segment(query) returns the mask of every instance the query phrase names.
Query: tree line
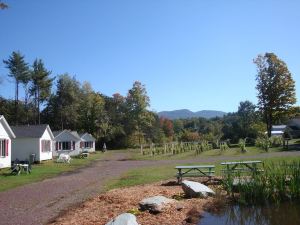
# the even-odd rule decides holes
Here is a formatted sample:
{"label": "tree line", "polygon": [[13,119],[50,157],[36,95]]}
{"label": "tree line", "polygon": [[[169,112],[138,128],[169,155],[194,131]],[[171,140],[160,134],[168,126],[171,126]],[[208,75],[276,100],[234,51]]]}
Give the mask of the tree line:
{"label": "tree line", "polygon": [[[105,141],[110,148],[121,148],[132,147],[147,143],[159,143],[177,141],[197,141],[206,140],[217,144],[221,140],[229,140],[234,144],[242,138],[255,139],[267,130],[269,135],[272,124],[278,124],[286,122],[290,118],[300,115],[299,107],[292,106],[296,103],[295,90],[295,83],[285,63],[272,53],[267,53],[259,56],[253,61],[257,66],[257,79],[258,104],[256,105],[247,100],[240,102],[237,112],[229,113],[223,117],[210,119],[198,118],[170,120],[166,118],[160,118],[156,113],[149,110],[150,100],[145,87],[141,82],[135,81],[124,97],[117,93],[112,96],[107,96],[94,90],[89,82],[79,82],[76,77],[68,74],[61,74],[54,77],[50,70],[46,68],[42,59],[37,59],[31,64],[27,63],[24,56],[19,52],[13,52],[8,58],[3,61],[8,72],[7,76],[14,81],[15,89],[15,96],[13,100],[0,97],[0,114],[3,114],[11,125],[26,124],[33,124],[48,123],[53,130],[69,129],[94,134],[99,148]],[[24,99],[20,100],[19,95],[20,87],[24,90]]]}

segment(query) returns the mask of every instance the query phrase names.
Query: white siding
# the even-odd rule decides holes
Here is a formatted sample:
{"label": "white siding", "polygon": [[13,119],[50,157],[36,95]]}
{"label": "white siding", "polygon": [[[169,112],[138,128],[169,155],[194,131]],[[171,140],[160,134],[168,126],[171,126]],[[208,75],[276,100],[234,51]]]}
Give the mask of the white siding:
{"label": "white siding", "polygon": [[95,152],[95,142],[93,142],[93,147],[91,148],[85,148],[82,150],[90,152]]}
{"label": "white siding", "polygon": [[29,160],[29,156],[32,154],[36,154],[36,161],[39,161],[40,156],[39,145],[39,138],[14,138],[12,142],[12,160],[14,161],[16,158],[20,160],[20,161]]}
{"label": "white siding", "polygon": [[[56,137],[53,145],[53,156],[57,156],[61,154],[61,153],[71,155],[69,156],[74,156],[79,155],[82,151],[82,149],[80,147],[80,141],[76,138],[68,131],[65,131]],[[54,144],[58,141],[59,142],[66,142],[75,141],[75,150],[62,150],[56,151],[56,144]]]}
{"label": "white siding", "polygon": [[[49,160],[52,159],[53,142],[51,139],[51,137],[47,129],[46,129],[39,142],[39,158],[37,160],[41,161],[45,160]],[[42,140],[47,140],[51,141],[51,142],[50,146],[51,150],[50,152],[42,152],[42,148],[41,143]]]}
{"label": "white siding", "polygon": [[[75,150],[62,150],[56,151],[55,147],[55,143],[54,141],[53,148],[53,156],[59,156],[61,153],[71,155],[69,156],[74,156],[79,155],[82,151],[82,149],[80,147],[80,141],[76,141],[78,142],[75,142]],[[65,141],[67,141],[66,139]]]}
{"label": "white siding", "polygon": [[0,168],[4,168],[12,166],[11,165],[11,138],[10,140],[9,136],[3,126],[1,122],[0,123],[0,139],[7,139],[9,140],[8,151],[8,156],[4,157],[1,157],[0,155]]}
{"label": "white siding", "polygon": [[[95,139],[93,138],[92,140],[89,134],[86,133],[81,137],[83,141],[90,141]],[[93,141],[93,147],[91,148],[84,148],[84,151],[93,152],[95,152],[95,141]]]}

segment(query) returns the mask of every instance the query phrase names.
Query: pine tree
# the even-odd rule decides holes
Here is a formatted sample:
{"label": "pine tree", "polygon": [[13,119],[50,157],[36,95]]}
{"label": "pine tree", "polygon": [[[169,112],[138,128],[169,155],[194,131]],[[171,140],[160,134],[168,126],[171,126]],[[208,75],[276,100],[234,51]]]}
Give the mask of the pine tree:
{"label": "pine tree", "polygon": [[24,57],[20,52],[13,52],[9,58],[7,59],[9,60],[3,60],[3,63],[6,64],[6,67],[9,71],[8,77],[12,77],[15,83],[15,124],[18,124],[19,118],[18,112],[19,94],[19,83],[24,83],[22,84],[28,83],[29,75],[29,68],[27,63],[25,62]]}
{"label": "pine tree", "polygon": [[32,67],[33,69],[31,73],[32,84],[30,89],[30,93],[33,97],[36,111],[36,121],[37,121],[39,125],[41,121],[40,112],[40,107],[42,103],[43,103],[50,97],[51,93],[52,81],[53,83],[54,78],[50,78],[51,71],[48,71],[45,67],[43,61],[40,59],[36,59],[34,62]]}

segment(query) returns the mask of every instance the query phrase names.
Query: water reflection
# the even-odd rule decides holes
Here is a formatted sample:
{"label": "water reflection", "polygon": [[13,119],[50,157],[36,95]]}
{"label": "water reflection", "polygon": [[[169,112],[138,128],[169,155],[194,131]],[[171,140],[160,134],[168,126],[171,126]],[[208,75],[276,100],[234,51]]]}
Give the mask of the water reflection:
{"label": "water reflection", "polygon": [[225,208],[217,213],[205,213],[199,225],[247,225],[300,225],[300,204],[283,203],[278,206],[263,206],[265,207],[257,206],[245,206],[233,205],[225,207]]}

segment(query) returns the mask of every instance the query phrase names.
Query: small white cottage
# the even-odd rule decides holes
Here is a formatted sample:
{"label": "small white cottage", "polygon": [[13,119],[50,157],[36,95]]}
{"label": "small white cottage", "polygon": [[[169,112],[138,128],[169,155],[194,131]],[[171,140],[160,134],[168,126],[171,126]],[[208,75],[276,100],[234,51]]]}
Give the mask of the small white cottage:
{"label": "small white cottage", "polygon": [[54,147],[53,156],[57,156],[61,154],[61,153],[71,155],[69,156],[74,156],[78,155],[82,152],[81,139],[77,132],[76,131],[64,130],[62,131],[54,131],[55,143]]}
{"label": "small white cottage", "polygon": [[16,137],[15,136],[14,132],[12,130],[4,117],[5,116],[0,115],[0,169],[3,168],[10,167],[11,165],[11,140]]}
{"label": "small white cottage", "polygon": [[95,143],[96,139],[90,134],[89,133],[85,133],[80,135],[81,139],[81,147],[82,147],[84,151],[93,152],[95,152]]}
{"label": "small white cottage", "polygon": [[17,159],[21,161],[29,160],[30,156],[35,153],[35,161],[40,162],[44,160],[51,160],[52,158],[53,143],[54,137],[49,125],[45,124],[40,125],[35,125],[13,126],[11,127],[16,136],[16,137],[12,142],[12,159],[13,161]]}

